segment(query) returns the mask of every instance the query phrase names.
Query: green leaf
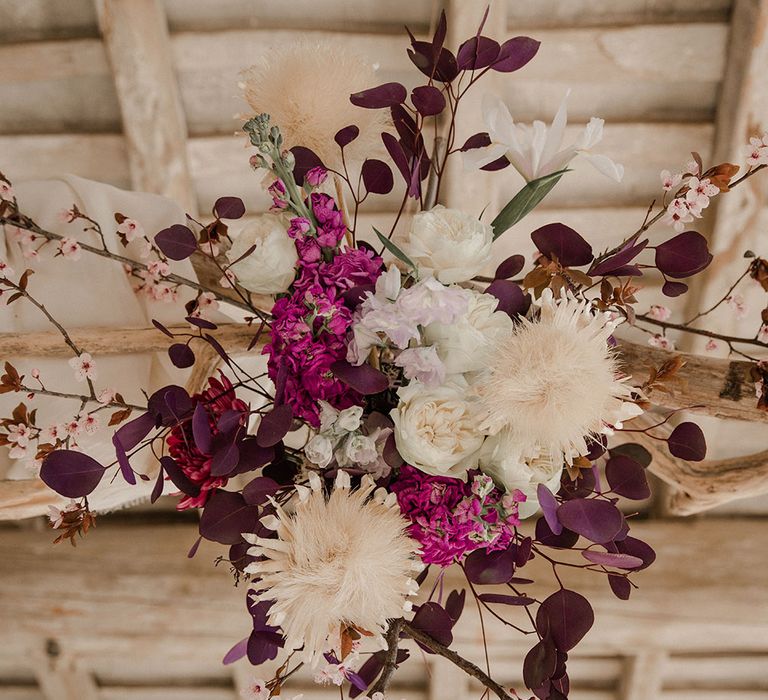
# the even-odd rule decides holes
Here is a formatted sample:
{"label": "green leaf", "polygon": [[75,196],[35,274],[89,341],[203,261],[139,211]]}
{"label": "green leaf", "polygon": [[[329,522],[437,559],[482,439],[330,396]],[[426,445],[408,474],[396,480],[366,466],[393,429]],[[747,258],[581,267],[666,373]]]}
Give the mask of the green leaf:
{"label": "green leaf", "polygon": [[417,269],[416,264],[394,243],[386,237],[374,227],[372,228],[384,247],[393,255],[407,265],[413,270]]}
{"label": "green leaf", "polygon": [[494,233],[494,240],[507,230],[517,223],[536,207],[553,188],[561,178],[569,169],[563,169],[529,182],[515,195],[492,222],[492,226]]}

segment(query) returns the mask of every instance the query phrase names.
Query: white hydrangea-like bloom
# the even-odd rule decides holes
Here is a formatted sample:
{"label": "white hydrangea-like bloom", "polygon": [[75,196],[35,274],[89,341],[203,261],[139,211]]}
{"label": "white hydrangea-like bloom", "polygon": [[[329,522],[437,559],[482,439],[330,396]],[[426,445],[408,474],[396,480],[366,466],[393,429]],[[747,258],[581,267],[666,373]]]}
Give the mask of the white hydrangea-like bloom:
{"label": "white hydrangea-like bloom", "polygon": [[524,319],[509,333],[498,338],[486,356],[486,368],[473,385],[481,412],[480,426],[493,435],[506,428],[524,459],[548,452],[556,463],[561,457],[567,462],[588,451],[585,438],[621,427],[621,422],[643,412],[630,398],[631,389],[620,375],[618,356],[607,343],[617,324],[604,314],[592,314],[588,304],[569,297],[555,301],[549,289],[542,294],[540,317],[534,321]]}
{"label": "white hydrangea-like bloom", "polygon": [[412,575],[419,567],[416,555],[419,545],[406,534],[408,523],[402,518],[394,495],[375,490],[374,481],[365,475],[358,490],[351,490],[349,474],[339,471],[333,490],[327,498],[318,475],[310,473],[310,488],[298,485],[299,499],[292,514],[277,505],[277,514],[267,525],[277,531],[277,539],[258,538],[246,533],[244,537],[254,545],[248,552],[266,559],[247,566],[246,571],[260,577],[261,598],[274,601],[268,616],[269,624],[282,627],[288,650],[303,650],[298,654],[305,663],[316,664],[329,649],[339,648],[341,627],[348,627],[372,634],[383,646],[388,619],[400,617],[412,607],[408,599],[418,589]]}

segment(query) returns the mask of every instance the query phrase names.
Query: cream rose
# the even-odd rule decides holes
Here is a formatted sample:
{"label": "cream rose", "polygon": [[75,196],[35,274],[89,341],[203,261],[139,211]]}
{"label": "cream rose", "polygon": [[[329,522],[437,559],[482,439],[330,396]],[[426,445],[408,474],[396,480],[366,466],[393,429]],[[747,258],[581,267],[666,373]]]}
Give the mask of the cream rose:
{"label": "cream rose", "polygon": [[[239,261],[229,267],[242,287],[257,294],[274,295],[287,291],[295,276],[295,268],[298,258],[294,242],[287,236],[287,227],[284,217],[276,214],[267,213],[259,216],[253,221],[246,225],[234,239],[233,245],[227,255],[231,261]],[[241,260],[239,260],[254,244],[256,248]]]}
{"label": "cream rose", "polygon": [[499,301],[491,295],[477,292],[473,290],[464,290],[468,303],[467,311],[452,324],[432,323],[425,327],[424,332],[425,341],[436,348],[438,356],[443,362],[447,375],[458,374],[480,370],[485,366],[483,351],[493,342],[503,334],[513,330],[513,322],[506,313],[496,310]]}
{"label": "cream rose", "polygon": [[401,456],[409,464],[429,474],[459,478],[466,478],[467,470],[477,466],[478,453],[484,441],[484,435],[476,430],[477,421],[471,403],[466,400],[466,383],[452,382],[430,389],[416,380],[399,390],[400,403],[390,414],[393,420],[396,445]]}
{"label": "cream rose", "polygon": [[424,271],[431,271],[440,282],[447,284],[466,281],[477,275],[490,260],[493,237],[492,227],[461,211],[437,205],[433,209],[416,214],[413,218],[408,241],[405,245],[406,251],[413,261]]}
{"label": "cream rose", "polygon": [[516,489],[527,495],[527,500],[519,505],[519,514],[522,519],[535,515],[539,507],[537,492],[538,485],[543,484],[555,494],[559,489],[563,465],[562,460],[553,460],[548,454],[543,452],[534,457],[522,455],[518,444],[514,442],[509,432],[504,431],[486,439],[479,455],[479,467],[482,472],[492,477],[497,484],[505,488],[508,493]]}

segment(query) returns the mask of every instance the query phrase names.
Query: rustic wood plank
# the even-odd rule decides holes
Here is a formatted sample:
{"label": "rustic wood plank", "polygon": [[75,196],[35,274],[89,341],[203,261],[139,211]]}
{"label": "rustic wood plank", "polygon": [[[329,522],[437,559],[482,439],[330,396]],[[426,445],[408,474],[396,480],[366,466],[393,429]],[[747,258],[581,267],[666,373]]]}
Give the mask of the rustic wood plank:
{"label": "rustic wood plank", "polygon": [[121,109],[132,185],[134,189],[165,195],[175,200],[186,210],[195,214],[195,200],[186,152],[186,121],[173,68],[166,19],[159,0],[97,0],[100,27],[111,65]]}
{"label": "rustic wood plank", "polygon": [[627,659],[625,671],[622,675],[619,693],[620,700],[645,700],[649,698],[657,698],[662,687],[665,665],[667,656],[666,652],[652,651],[645,651]]}
{"label": "rustic wood plank", "polygon": [[99,692],[93,677],[72,657],[66,653],[62,655],[56,643],[52,643],[41,639],[39,646],[32,651],[31,657],[34,661],[34,669],[40,689],[46,700],[99,700]]}

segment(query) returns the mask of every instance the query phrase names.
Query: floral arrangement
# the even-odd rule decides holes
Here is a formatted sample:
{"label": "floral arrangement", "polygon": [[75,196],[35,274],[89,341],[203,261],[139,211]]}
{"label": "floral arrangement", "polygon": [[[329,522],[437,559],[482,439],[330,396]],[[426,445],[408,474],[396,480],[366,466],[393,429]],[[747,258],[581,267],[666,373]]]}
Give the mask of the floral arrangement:
{"label": "floral arrangement", "polygon": [[[200,537],[226,546],[235,582],[245,581],[252,632],[226,654],[225,664],[246,656],[254,666],[280,658],[275,676],[252,684],[251,698],[277,697],[299,665],[311,665],[318,681],[346,687],[350,697],[382,698],[393,674],[410,656],[399,642],[410,637],[427,653],[442,654],[503,699],[522,697],[450,647],[468,595],[480,612],[533,640],[522,667],[526,686],[541,700],[568,697],[567,655],[593,626],[593,608],[583,595],[566,587],[561,569],[578,566],[604,577],[614,595],[627,600],[635,584],[630,577],[654,563],[654,550],[632,534],[629,501],[647,499],[649,452],[629,439],[634,431],[666,443],[675,457],[700,461],[707,451],[702,430],[690,421],[679,422],[667,437],[633,423],[673,378],[682,361],[674,355],[637,387],[624,376],[615,331],[622,322],[647,331],[654,346],[671,349],[667,327],[721,338],[687,324],[672,324],[665,306],[636,313],[642,273],[653,268],[664,278],[663,294],[677,297],[712,260],[705,237],[689,228],[712,200],[768,166],[768,134],[747,146],[745,174],[729,162],[706,167],[696,155],[681,173],[662,172],[662,195],[637,230],[599,254],[577,231],[555,222],[534,230],[535,259],[513,254],[486,277],[495,240],[539,204],[578,159],[619,181],[624,168],[591,149],[602,139],[603,120],[592,118],[574,144],[563,147],[565,100],[551,123],[517,124],[499,98],[484,98],[485,130],[457,145],[456,114],[467,91],[487,73],[514,73],[535,57],[540,44],[525,36],[498,43],[478,31],[454,52],[445,47],[446,24],[443,16],[431,41],[412,39],[408,53],[424,82],[409,93],[400,83],[388,83],[347,95],[343,70],[328,84],[343,123],[333,126],[312,92],[316,72],[363,64],[328,48],[290,51],[244,74],[245,93],[257,115],[243,124],[273,209],[250,219],[236,237],[227,226],[246,215],[242,200],[222,196],[207,225],[192,219],[148,236],[137,213],[114,215],[122,244],[140,243],[140,260],[107,248],[99,223],[74,206],[64,216],[83,225],[83,236],[67,237],[45,230],[25,214],[8,178],[2,179],[0,220],[30,260],[49,250],[66,260],[88,254],[122,262],[138,293],[173,304],[181,288],[196,295],[180,312],[189,329],[182,333],[154,323],[169,339],[168,355],[178,368],[192,367],[199,347],[213,348],[224,366],[197,394],[171,384],[151,393],[143,406],[127,403],[115,389],[98,386],[97,362],[36,299],[28,270],[17,273],[0,260],[0,293],[7,304],[32,303],[60,331],[83,394],[56,391],[36,370],[26,377],[6,362],[0,392],[74,399],[80,407],[67,424],[42,426],[26,402],[0,422],[0,440],[14,458],[30,460],[46,484],[73,503],[52,515],[52,526],[74,544],[95,522],[87,498],[110,470],[131,484],[152,478],[135,468],[136,453],[150,451],[158,458],[153,502],[167,489],[179,494],[178,510],[198,509]],[[501,211],[477,217],[478,201],[458,210],[437,204],[450,160],[459,157],[467,169],[516,170],[526,183]],[[218,337],[212,314],[225,304],[242,312],[249,353],[265,355],[264,372],[252,375]],[[392,191],[401,177],[402,204],[388,234],[375,230],[363,241],[357,216],[364,201]],[[108,411],[116,460],[105,466],[78,448],[79,437],[97,430]],[[222,280],[212,288],[170,272],[169,262],[194,256],[218,266]],[[528,595],[527,563],[536,557],[551,563],[553,591],[544,599]],[[291,60],[303,78],[292,87],[274,84],[275,64]],[[768,333],[762,323],[755,338],[723,338],[733,350],[740,342],[768,348]],[[444,572],[460,566],[466,589],[443,591]],[[752,258],[744,275],[766,285],[766,260]],[[670,237],[652,244],[644,233],[659,219],[669,224]],[[406,238],[393,235],[407,208],[416,208]],[[759,404],[765,408],[764,365],[755,362]],[[732,287],[720,304],[739,304]],[[273,297],[269,309],[253,295]]]}

